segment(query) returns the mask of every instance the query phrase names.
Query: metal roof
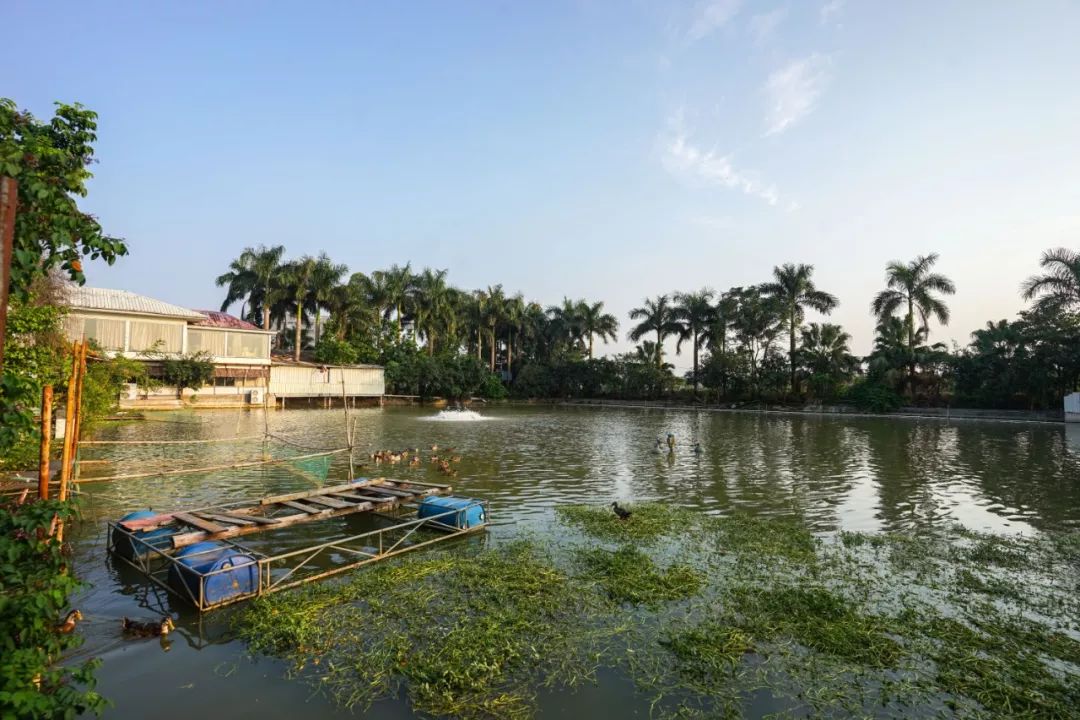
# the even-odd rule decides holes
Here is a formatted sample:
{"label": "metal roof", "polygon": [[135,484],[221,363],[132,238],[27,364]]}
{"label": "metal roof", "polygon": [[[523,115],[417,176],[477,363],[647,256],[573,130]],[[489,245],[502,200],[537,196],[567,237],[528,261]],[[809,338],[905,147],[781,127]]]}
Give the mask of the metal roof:
{"label": "metal roof", "polygon": [[87,310],[156,316],[190,320],[205,320],[205,316],[192,310],[131,292],[123,290],[74,286],[70,286],[66,293],[67,303],[71,308]]}
{"label": "metal roof", "polygon": [[204,316],[201,322],[197,323],[200,327],[209,327],[266,332],[274,332],[272,331],[265,331],[253,324],[224,312],[208,310],[197,310],[198,313]]}

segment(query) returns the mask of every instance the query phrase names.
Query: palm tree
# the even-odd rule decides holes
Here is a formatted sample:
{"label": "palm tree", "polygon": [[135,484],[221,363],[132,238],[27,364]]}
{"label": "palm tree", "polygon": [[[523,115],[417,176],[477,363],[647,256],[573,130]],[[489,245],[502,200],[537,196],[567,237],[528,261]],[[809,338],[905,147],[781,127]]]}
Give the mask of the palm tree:
{"label": "palm tree", "polygon": [[414,282],[414,277],[411,271],[411,263],[406,263],[404,267],[394,265],[387,271],[377,271],[372,274],[380,288],[383,295],[387,313],[394,312],[396,330],[398,339],[402,337],[404,321]]}
{"label": "palm tree", "polygon": [[503,320],[507,334],[506,367],[508,377],[512,377],[512,362],[514,346],[514,336],[519,330],[525,314],[525,302],[522,293],[518,293],[506,300],[504,306],[504,315]]}
{"label": "palm tree", "polygon": [[340,284],[342,277],[349,271],[346,265],[333,263],[325,252],[318,256],[311,274],[309,304],[314,308],[314,340],[317,345],[321,337],[321,313],[323,309],[329,310],[333,296]]}
{"label": "palm tree", "polygon": [[697,394],[699,379],[699,350],[707,337],[716,315],[716,310],[711,301],[715,294],[713,290],[706,288],[697,292],[685,293],[677,293],[675,297],[676,305],[674,309],[674,315],[680,327],[676,347],[677,355],[681,350],[682,343],[688,340],[692,342],[693,365],[693,392]]}
{"label": "palm tree", "polygon": [[310,256],[304,256],[299,259],[286,264],[281,268],[280,277],[282,293],[293,304],[295,320],[294,360],[299,362],[302,344],[302,329],[305,307],[309,302],[311,296],[312,280],[316,270],[317,260]]}
{"label": "palm tree", "polygon": [[1072,310],[1080,305],[1080,253],[1063,248],[1044,251],[1039,264],[1047,272],[1028,278],[1021,286],[1023,300],[1029,300],[1038,298],[1037,302],[1039,306],[1061,310]]}
{"label": "palm tree", "polygon": [[413,289],[413,305],[417,330],[425,339],[429,356],[433,355],[439,326],[444,323],[446,314],[450,309],[449,305],[450,299],[449,288],[446,283],[447,269],[433,270],[426,268],[416,277]]}
{"label": "palm tree", "polygon": [[649,333],[656,333],[656,366],[661,369],[663,362],[663,343],[666,338],[678,334],[682,329],[676,317],[668,295],[663,294],[654,299],[646,298],[642,307],[632,309],[629,314],[630,319],[641,321],[632,328],[628,336],[631,341],[636,342]]}
{"label": "palm tree", "polygon": [[601,341],[607,344],[608,340],[616,341],[619,324],[617,319],[614,315],[604,312],[604,302],[600,301],[591,304],[582,299],[577,306],[577,314],[581,331],[588,339],[588,356],[590,360],[594,358],[594,337],[598,336]]}
{"label": "palm tree", "polygon": [[802,362],[809,372],[812,378],[816,377],[820,379],[820,387],[826,391],[823,395],[832,391],[840,380],[854,369],[857,361],[851,354],[849,344],[852,337],[838,325],[811,323],[801,328],[801,345],[799,351]]}
{"label": "palm tree", "polygon": [[332,293],[328,305],[337,339],[346,340],[350,335],[351,331],[358,321],[362,322],[372,311],[368,293],[368,279],[363,273],[357,272],[351,275],[347,283],[337,286]]}
{"label": "palm tree", "polygon": [[489,365],[491,372],[495,371],[497,332],[499,325],[504,321],[506,309],[506,299],[501,283],[494,286],[489,286],[485,294],[485,302],[482,316],[483,324],[486,329],[490,342],[490,358]]}
{"label": "palm tree", "polygon": [[930,271],[938,259],[936,252],[925,256],[919,256],[907,264],[897,261],[890,262],[886,267],[887,289],[879,292],[872,302],[871,311],[882,321],[894,315],[898,310],[906,309],[904,320],[907,338],[909,382],[914,389],[916,358],[917,337],[915,314],[919,315],[922,328],[928,331],[928,321],[931,316],[936,317],[942,325],[948,325],[949,309],[935,294],[951,295],[955,293],[955,284],[946,276]]}
{"label": "palm tree", "polygon": [[583,345],[584,331],[584,319],[582,315],[584,301],[576,302],[564,297],[560,306],[552,305],[546,309],[551,337],[557,345],[564,345],[568,347],[578,346],[579,348]]}
{"label": "palm tree", "polygon": [[762,293],[775,299],[783,308],[789,337],[790,388],[793,395],[797,393],[796,355],[797,343],[797,329],[804,319],[805,308],[809,307],[823,314],[828,314],[837,306],[838,302],[835,296],[817,289],[812,280],[813,265],[787,263],[773,269],[774,280],[761,286]]}
{"label": "palm tree", "polygon": [[230,263],[230,270],[216,279],[217,286],[228,286],[226,298],[222,304],[221,309],[224,313],[232,303],[245,297],[247,298],[250,313],[254,315],[261,310],[263,330],[269,330],[270,323],[271,288],[285,250],[284,246],[279,245],[271,247],[261,245],[257,248],[246,247],[237,259]]}

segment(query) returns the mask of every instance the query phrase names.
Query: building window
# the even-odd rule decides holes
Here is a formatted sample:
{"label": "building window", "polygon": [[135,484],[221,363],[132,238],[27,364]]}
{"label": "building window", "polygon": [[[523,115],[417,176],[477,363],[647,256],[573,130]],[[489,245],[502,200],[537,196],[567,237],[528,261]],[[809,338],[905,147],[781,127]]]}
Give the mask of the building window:
{"label": "building window", "polygon": [[179,324],[148,321],[138,321],[132,320],[130,324],[130,333],[129,350],[135,352],[143,352],[153,350],[168,353],[181,353],[182,345],[183,325]]}
{"label": "building window", "polygon": [[215,377],[213,380],[213,387],[235,387],[237,383],[237,378],[233,377]]}
{"label": "building window", "polygon": [[267,335],[261,334],[238,332],[229,332],[229,357],[259,359],[265,359],[269,357],[269,352]]}
{"label": "building window", "polygon": [[125,321],[119,320],[70,315],[64,320],[69,337],[76,339],[85,339],[91,341],[104,350],[123,351],[124,345]]}
{"label": "building window", "polygon": [[189,327],[187,337],[187,349],[189,353],[200,352],[206,352],[215,357],[223,357],[227,356],[226,341],[226,333],[218,331],[200,330]]}

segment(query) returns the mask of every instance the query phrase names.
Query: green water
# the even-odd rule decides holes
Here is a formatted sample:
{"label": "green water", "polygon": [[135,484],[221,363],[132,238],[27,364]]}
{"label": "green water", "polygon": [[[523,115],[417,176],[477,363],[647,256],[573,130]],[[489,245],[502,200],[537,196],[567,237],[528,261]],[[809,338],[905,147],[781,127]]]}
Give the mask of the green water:
{"label": "green water", "polygon": [[[1061,426],[862,418],[852,419],[631,409],[505,408],[482,410],[485,421],[439,422],[433,409],[356,410],[356,445],[366,453],[381,448],[449,446],[462,456],[454,492],[489,500],[494,527],[476,543],[552,532],[555,504],[662,500],[717,515],[737,510],[768,516],[796,517],[821,534],[839,530],[906,531],[958,522],[977,530],[1012,534],[1076,528],[1080,521],[1080,451]],[[114,703],[109,717],[289,717],[313,713],[323,717],[354,716],[332,705],[305,682],[284,679],[284,664],[268,658],[249,658],[244,644],[230,638],[228,609],[198,617],[106,558],[104,521],[147,506],[159,511],[239,500],[313,487],[313,478],[285,467],[270,467],[86,485],[85,523],[74,536],[77,572],[93,586],[76,601],[86,619],[81,628],[88,640],[79,655],[103,657],[99,690]],[[277,455],[345,445],[342,409],[272,412],[225,411],[154,414],[151,421],[104,426],[95,439],[158,440],[261,436],[265,429],[298,445],[272,448]],[[263,458],[264,446],[257,439],[234,443],[202,445],[108,445],[87,447],[83,457],[109,461],[86,466],[87,473],[100,475],[238,463]],[[628,679],[601,671],[598,685],[573,692],[541,691],[538,717],[649,716],[648,698],[636,696]],[[123,640],[119,631],[121,616],[152,617],[164,610],[179,618],[171,643]],[[357,474],[376,474],[434,482],[445,480],[425,462],[419,469],[403,466],[358,469]],[[343,519],[306,526],[295,534],[298,543],[350,531],[350,521]],[[413,717],[406,702],[392,699],[375,705],[368,717]],[[675,454],[653,452],[654,438],[672,431],[678,440]],[[348,459],[338,455],[329,471],[331,480],[347,477]],[[691,452],[693,442],[701,442],[703,453]]]}

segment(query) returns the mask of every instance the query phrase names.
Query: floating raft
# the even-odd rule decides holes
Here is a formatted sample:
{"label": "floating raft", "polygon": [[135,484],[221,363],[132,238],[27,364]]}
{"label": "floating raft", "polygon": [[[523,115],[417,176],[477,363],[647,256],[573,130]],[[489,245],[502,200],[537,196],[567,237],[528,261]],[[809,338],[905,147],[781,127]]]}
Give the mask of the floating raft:
{"label": "floating raft", "polygon": [[124,530],[134,533],[145,533],[169,527],[175,531],[170,536],[171,547],[177,549],[200,542],[222,540],[308,522],[318,521],[362,512],[391,510],[405,503],[418,501],[429,495],[450,495],[451,486],[376,478],[356,480],[350,483],[316,489],[266,497],[250,505],[231,504],[120,520],[117,525]]}
{"label": "floating raft", "polygon": [[[487,527],[486,505],[478,500],[450,497],[450,485],[375,478],[315,489],[265,497],[253,502],[242,502],[164,513],[136,511],[109,525],[109,548],[111,555],[142,572],[149,580],[205,610],[327,577],[374,561]],[[236,543],[236,538],[365,512],[392,520],[391,524],[365,533],[268,555]],[[416,533],[421,530],[437,530],[424,540]]]}

